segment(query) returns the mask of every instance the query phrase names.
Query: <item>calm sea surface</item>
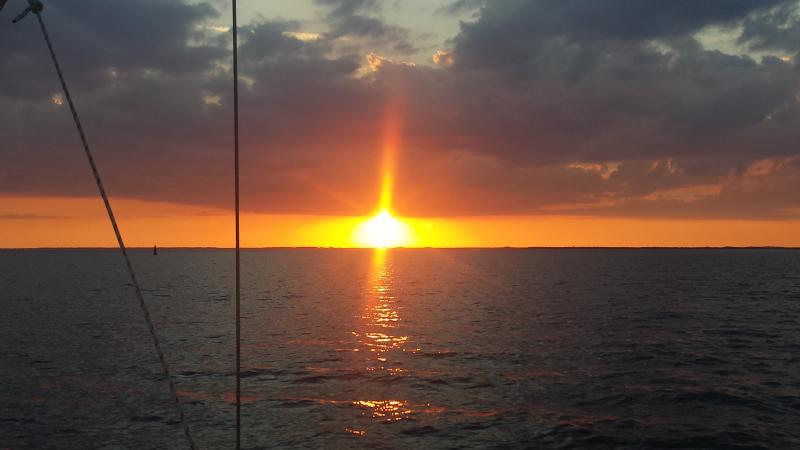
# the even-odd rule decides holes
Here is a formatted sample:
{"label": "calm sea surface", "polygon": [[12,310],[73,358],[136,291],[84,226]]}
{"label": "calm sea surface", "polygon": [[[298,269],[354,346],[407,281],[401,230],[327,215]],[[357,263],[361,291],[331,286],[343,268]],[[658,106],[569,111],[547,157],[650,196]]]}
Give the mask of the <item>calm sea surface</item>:
{"label": "calm sea surface", "polygon": [[[749,448],[800,448],[800,251],[776,250],[294,250],[256,250],[243,252],[243,447],[248,448]],[[0,251],[0,449],[185,448],[181,430],[120,256],[112,251]],[[223,250],[162,250],[159,256],[136,250],[132,254],[197,442],[201,448],[233,448],[233,252]]]}

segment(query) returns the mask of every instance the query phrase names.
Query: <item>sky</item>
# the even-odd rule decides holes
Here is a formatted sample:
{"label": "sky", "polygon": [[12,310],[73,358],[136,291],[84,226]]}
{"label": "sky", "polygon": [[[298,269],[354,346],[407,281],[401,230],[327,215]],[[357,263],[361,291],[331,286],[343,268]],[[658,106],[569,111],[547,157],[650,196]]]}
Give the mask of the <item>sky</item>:
{"label": "sky", "polygon": [[[295,0],[239,0],[243,241],[244,246],[363,246],[363,223],[385,208],[402,224],[403,246],[800,246],[800,2],[793,0]],[[216,0],[47,0],[44,16],[128,243],[134,246],[227,246],[233,245],[232,77],[229,2]],[[25,2],[12,0],[0,14],[0,247],[115,246],[115,242],[38,27],[32,17],[14,26],[10,22]]]}

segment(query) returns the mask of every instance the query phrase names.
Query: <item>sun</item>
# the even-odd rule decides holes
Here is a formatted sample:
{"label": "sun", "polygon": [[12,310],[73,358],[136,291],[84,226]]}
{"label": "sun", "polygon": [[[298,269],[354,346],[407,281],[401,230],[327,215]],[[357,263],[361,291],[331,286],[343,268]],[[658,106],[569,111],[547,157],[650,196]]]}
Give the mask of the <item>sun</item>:
{"label": "sun", "polygon": [[411,235],[409,227],[393,216],[388,210],[384,209],[367,221],[358,226],[355,233],[354,239],[357,244],[367,247],[378,248],[387,248],[404,246],[411,244]]}

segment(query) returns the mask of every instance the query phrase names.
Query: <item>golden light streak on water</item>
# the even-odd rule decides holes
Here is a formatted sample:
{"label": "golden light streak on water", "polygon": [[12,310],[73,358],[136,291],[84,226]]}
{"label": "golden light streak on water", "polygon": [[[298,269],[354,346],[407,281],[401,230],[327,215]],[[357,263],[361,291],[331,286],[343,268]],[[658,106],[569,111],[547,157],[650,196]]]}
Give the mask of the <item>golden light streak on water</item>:
{"label": "golden light streak on water", "polygon": [[[404,371],[393,362],[391,356],[393,352],[404,351],[410,337],[402,333],[401,326],[402,320],[393,286],[393,267],[387,249],[375,249],[370,274],[365,306],[361,317],[363,326],[361,330],[352,331],[359,341],[359,347],[365,350],[367,371],[384,371],[391,376],[402,376]],[[381,422],[394,422],[406,419],[413,413],[408,400],[395,398],[381,399],[368,398],[352,401],[353,406],[366,409],[372,418]]]}

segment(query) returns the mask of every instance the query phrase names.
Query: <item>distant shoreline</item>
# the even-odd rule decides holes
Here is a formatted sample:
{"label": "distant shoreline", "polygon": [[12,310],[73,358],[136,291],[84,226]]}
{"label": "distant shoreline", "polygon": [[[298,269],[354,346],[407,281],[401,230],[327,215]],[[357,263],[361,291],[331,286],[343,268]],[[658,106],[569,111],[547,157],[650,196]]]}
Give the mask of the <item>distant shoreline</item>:
{"label": "distant shoreline", "polygon": [[[640,247],[632,246],[628,247],[618,246],[588,246],[518,247],[399,247],[391,248],[387,250],[800,250],[800,247],[766,246],[713,246],[691,247],[667,246],[646,246]],[[375,250],[370,247],[323,247],[303,246],[295,247],[278,246],[274,247],[242,247],[241,250]],[[9,247],[0,249],[0,251],[48,250],[99,250],[118,251],[119,247]],[[158,251],[169,250],[234,250],[234,247],[158,247]],[[128,250],[145,251],[152,251],[153,247],[127,247]]]}

